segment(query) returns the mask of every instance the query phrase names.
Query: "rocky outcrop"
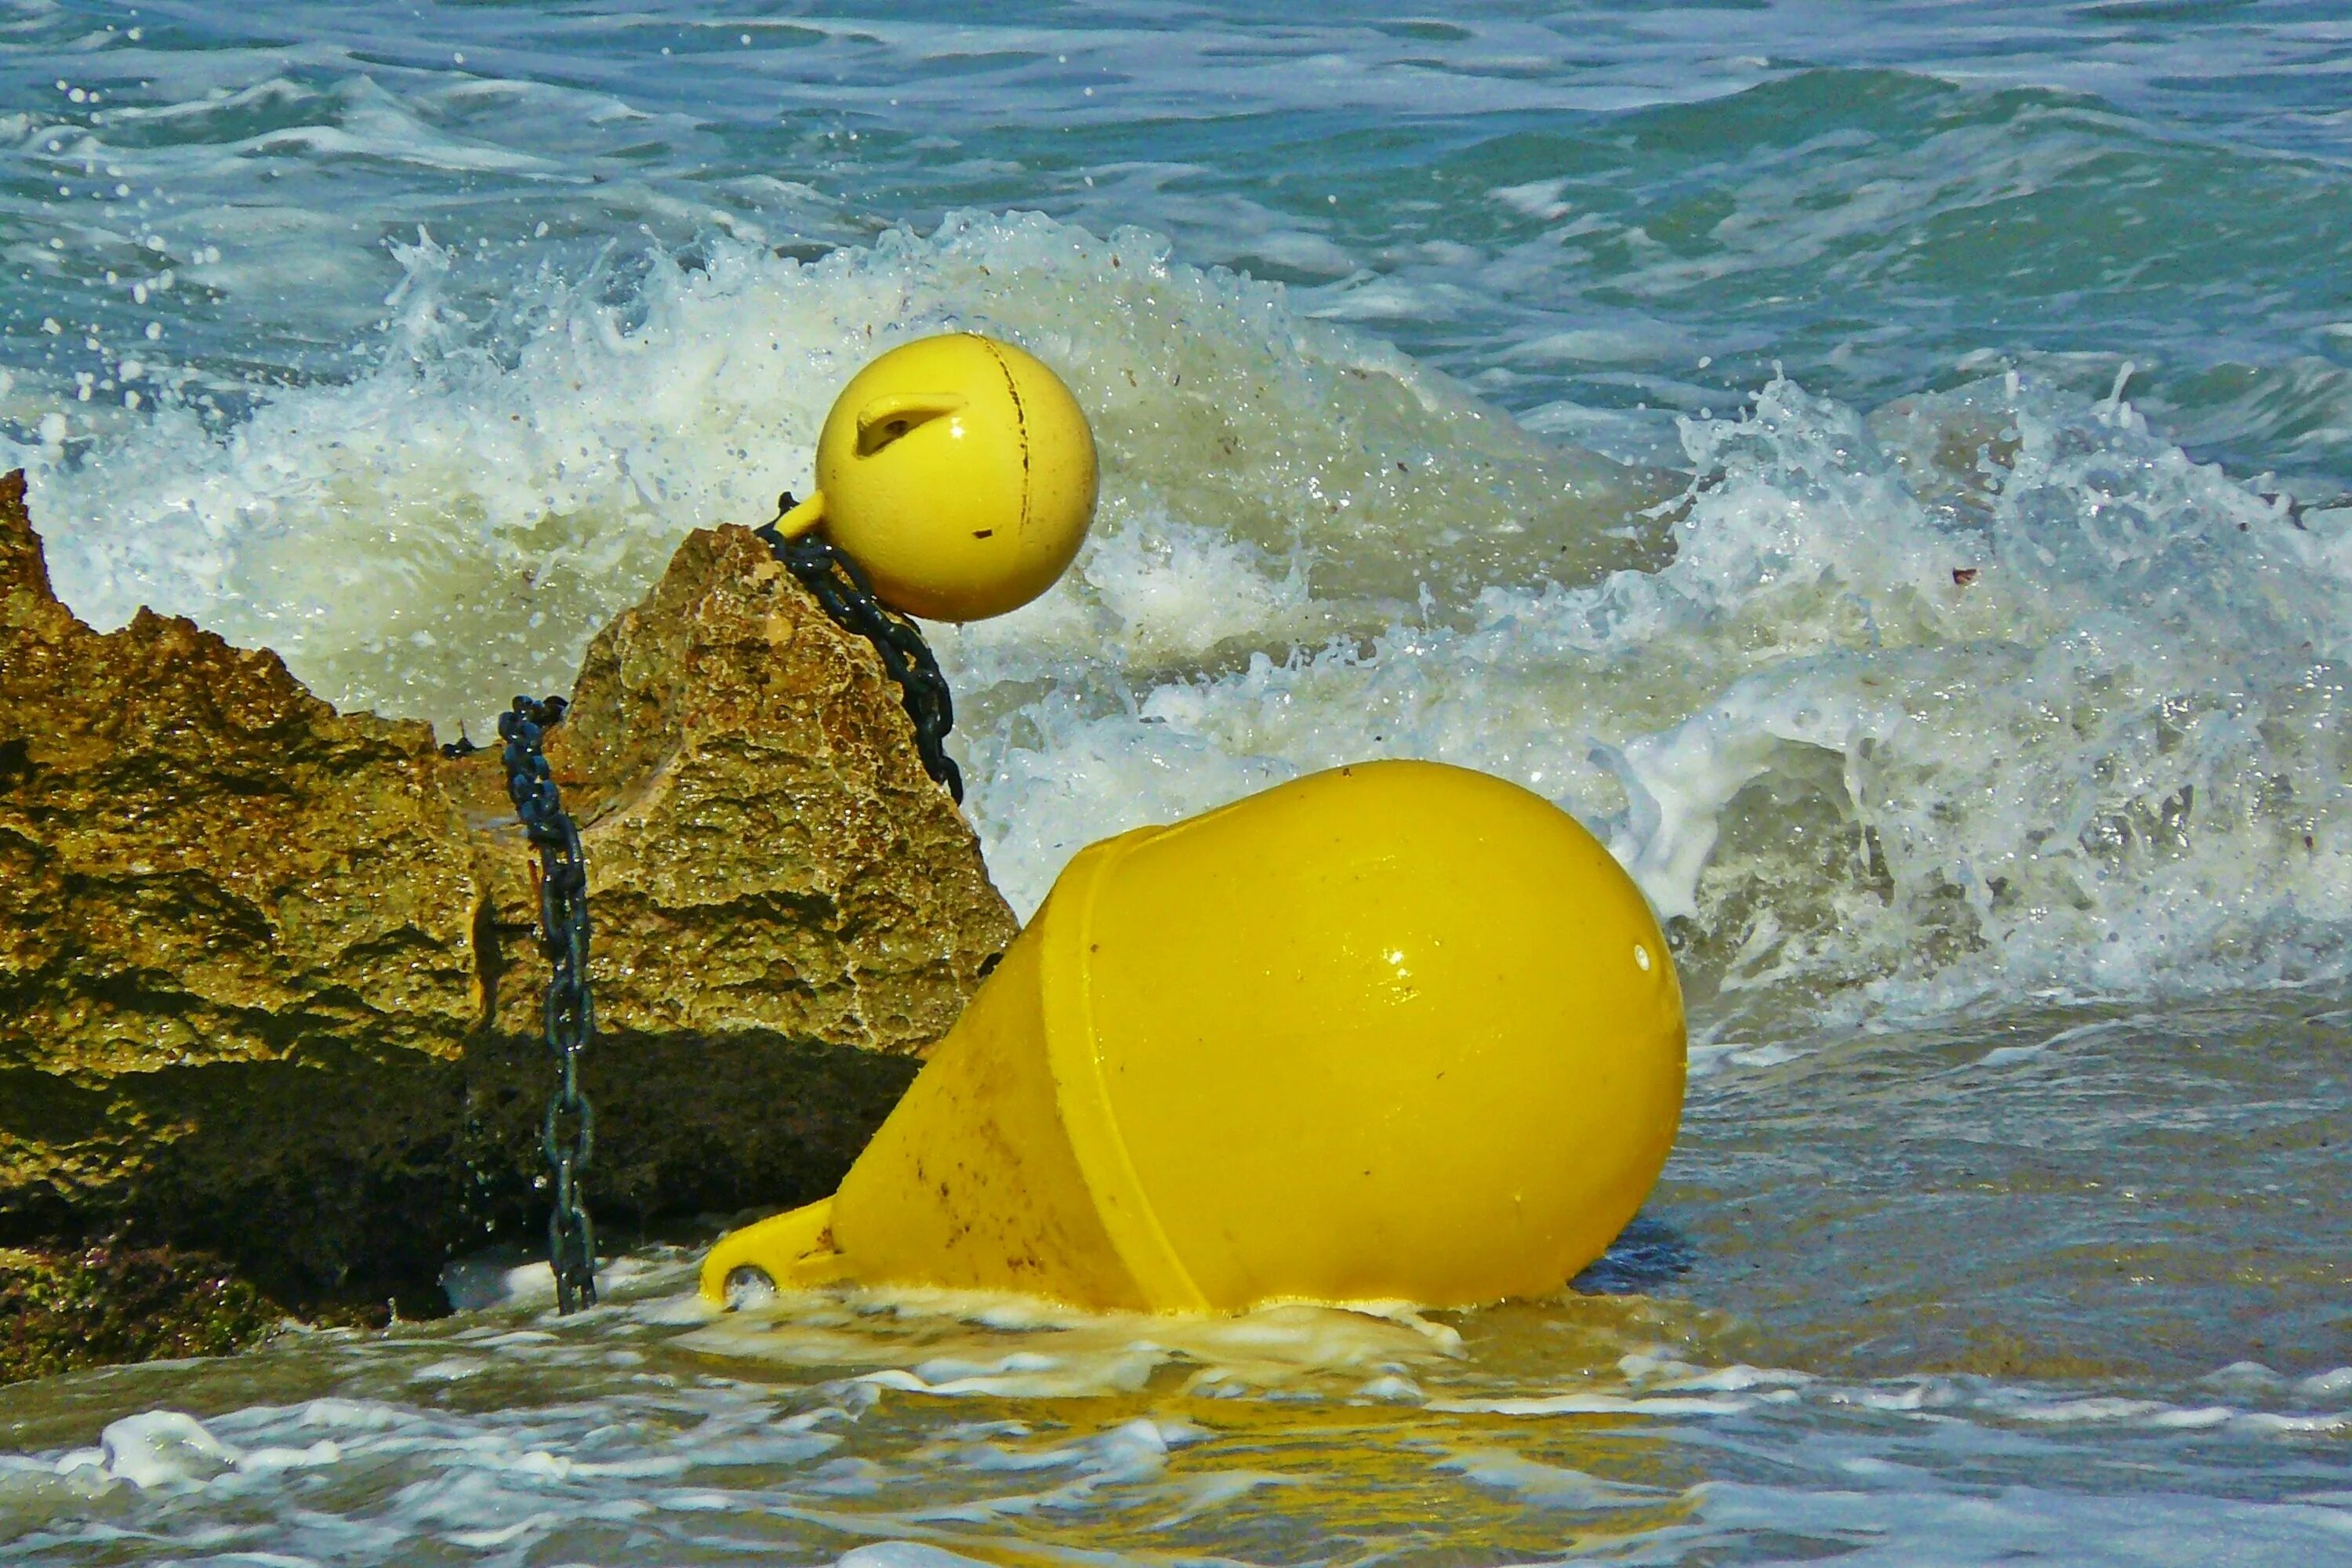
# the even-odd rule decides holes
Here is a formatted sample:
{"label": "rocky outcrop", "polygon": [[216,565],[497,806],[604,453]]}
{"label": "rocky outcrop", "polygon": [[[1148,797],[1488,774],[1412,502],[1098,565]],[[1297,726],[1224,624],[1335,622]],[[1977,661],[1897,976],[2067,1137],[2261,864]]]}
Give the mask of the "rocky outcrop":
{"label": "rocky outcrop", "polygon": [[[266,651],[236,649],[186,621],[146,613],[104,635],[79,623],[52,595],[18,475],[0,482],[0,1242],[79,1243],[103,1235],[217,1251],[268,1297],[295,1305],[393,1295],[421,1308],[447,1254],[530,1221],[546,1068],[539,1031],[534,858],[515,828],[494,752],[446,760],[424,724],[333,711]],[[651,596],[596,638],[549,755],[587,841],[598,1039],[587,1061],[599,1131],[591,1194],[606,1226],[793,1201],[827,1190],[1015,929],[959,812],[920,769],[908,724],[870,647],[835,627],[746,530],[692,534]]]}

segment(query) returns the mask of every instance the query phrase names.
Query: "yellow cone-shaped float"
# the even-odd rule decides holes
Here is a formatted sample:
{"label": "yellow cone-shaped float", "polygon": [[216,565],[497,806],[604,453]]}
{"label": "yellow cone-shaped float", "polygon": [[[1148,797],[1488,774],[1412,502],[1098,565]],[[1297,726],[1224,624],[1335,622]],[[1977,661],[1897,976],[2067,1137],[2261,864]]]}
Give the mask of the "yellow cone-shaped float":
{"label": "yellow cone-shaped float", "polygon": [[701,1289],[717,1302],[751,1287],[856,1282],[1021,1291],[1093,1309],[1231,1310],[1277,1299],[1466,1305],[1555,1290],[1606,1247],[1655,1183],[1675,1132],[1684,1089],[1685,1037],[1680,991],[1658,927],[1639,890],[1601,846],[1565,813],[1517,785],[1449,765],[1379,761],[1305,777],[1180,825],[1131,831],[1079,854],[831,1199],[729,1235],[706,1259]]}

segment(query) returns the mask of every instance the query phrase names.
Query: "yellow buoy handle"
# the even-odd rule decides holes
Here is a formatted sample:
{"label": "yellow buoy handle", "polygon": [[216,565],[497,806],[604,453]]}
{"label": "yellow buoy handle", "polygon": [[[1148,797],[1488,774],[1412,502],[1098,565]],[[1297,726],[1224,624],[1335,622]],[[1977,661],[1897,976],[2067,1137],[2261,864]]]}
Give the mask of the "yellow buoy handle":
{"label": "yellow buoy handle", "polygon": [[825,498],[821,490],[782,511],[770,526],[784,540],[795,539],[821,526],[825,521]]}
{"label": "yellow buoy handle", "polygon": [[887,395],[862,405],[856,416],[857,450],[859,457],[869,457],[929,420],[964,411],[969,400],[959,393],[939,392]]}
{"label": "yellow buoy handle", "polygon": [[699,1277],[700,1294],[714,1305],[731,1305],[730,1298],[751,1293],[812,1289],[847,1279],[848,1268],[834,1247],[830,1228],[835,1200],[828,1198],[757,1223],[723,1237],[707,1257]]}
{"label": "yellow buoy handle", "polygon": [[[868,458],[926,422],[966,410],[970,401],[962,395],[950,392],[888,395],[874,399],[859,409],[856,420],[857,455]],[[797,538],[822,526],[826,520],[825,497],[821,489],[781,513],[772,525],[783,539]]]}

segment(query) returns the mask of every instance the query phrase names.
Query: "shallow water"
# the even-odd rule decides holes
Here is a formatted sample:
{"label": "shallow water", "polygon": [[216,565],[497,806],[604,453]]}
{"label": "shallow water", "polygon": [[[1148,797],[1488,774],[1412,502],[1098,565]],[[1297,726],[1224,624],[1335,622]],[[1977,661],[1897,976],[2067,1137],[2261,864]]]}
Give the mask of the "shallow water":
{"label": "shallow water", "polygon": [[0,1399],[2,1561],[459,1562],[826,1561],[863,1548],[860,1564],[948,1563],[886,1542],[1001,1563],[1054,1560],[1502,1563],[1579,1555],[1634,1562],[1772,1562],[1826,1555],[1914,1563],[2338,1561],[2352,1538],[2352,1368],[2336,1365],[2346,1276],[2342,1082],[2352,1067],[2352,1009],[2303,1000],[2187,1008],[2168,1018],[2050,1015],[1818,1047],[1727,1047],[1705,1057],[1682,1149],[1645,1217],[1570,1298],[1463,1313],[1369,1315],[1297,1306],[1209,1321],[1072,1316],[1006,1300],[867,1293],[793,1297],[769,1312],[713,1316],[690,1295],[691,1252],[642,1251],[606,1279],[607,1306],[569,1321],[521,1303],[375,1334],[296,1334],[235,1361],[122,1369],[17,1387]]}
{"label": "shallow water", "polygon": [[2352,123],[2340,106],[2352,27],[2321,4],[2221,5],[1344,7],[1290,23],[1227,5],[754,8],[719,22],[653,6],[0,7],[0,421],[69,603],[103,626],[147,602],[272,647],[333,700],[476,727],[516,689],[560,689],[595,625],[638,595],[689,527],[765,520],[843,376],[879,344],[951,324],[1006,331],[1064,369],[1098,424],[1106,487],[1097,535],[1061,588],[1002,623],[938,630],[976,824],[1001,886],[1025,913],[1081,843],[1365,755],[1441,756],[1527,782],[1600,832],[1668,920],[1694,1007],[1694,1083],[1683,1139],[1659,1194],[1617,1249],[1561,1300],[1422,1319],[1293,1309],[1213,1324],[1057,1319],[1001,1303],[820,1297],[715,1323],[688,1297],[686,1237],[623,1258],[606,1310],[562,1323],[520,1301],[376,1335],[296,1334],[234,1361],[98,1373],[0,1390],[0,1561],[478,1562],[1116,1560],[1269,1562],[2352,1561],[2352,1342],[2342,1310],[2351,868],[2341,715],[2352,617]]}

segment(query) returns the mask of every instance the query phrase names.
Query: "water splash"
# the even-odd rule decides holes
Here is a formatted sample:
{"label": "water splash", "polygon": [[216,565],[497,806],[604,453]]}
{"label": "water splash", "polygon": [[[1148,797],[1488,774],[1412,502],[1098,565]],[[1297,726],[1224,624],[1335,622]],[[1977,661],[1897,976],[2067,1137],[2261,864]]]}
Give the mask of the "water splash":
{"label": "water splash", "polygon": [[403,247],[382,363],[350,383],[288,391],[226,429],[175,405],[72,458],[36,453],[35,500],[68,600],[102,623],[152,601],[281,653],[337,702],[477,724],[515,689],[562,689],[593,627],[641,594],[688,527],[764,519],[777,488],[805,489],[807,451],[835,388],[874,352],[910,334],[960,326],[1004,332],[1063,369],[1098,426],[1106,488],[1097,532],[1064,584],[1014,616],[937,634],[959,700],[974,816],[998,880],[1024,912],[1081,844],[1142,821],[1171,819],[1309,769],[1383,754],[1438,757],[1521,780],[1600,830],[1671,921],[1701,1010],[1827,1008],[1848,1022],[2012,999],[2158,994],[2340,974],[2352,909],[2338,716],[2352,605],[2352,534],[2338,513],[2295,513],[2155,435],[2118,386],[2096,400],[2014,371],[1864,414],[1775,379],[1731,417],[1682,422],[1688,493],[1529,432],[1392,349],[1296,312],[1282,288],[1175,263],[1151,236],[966,214],[926,239],[901,232],[809,264],[720,239],[691,268],[666,253],[572,279],[548,271],[488,322],[448,303],[456,255],[425,238]]}

